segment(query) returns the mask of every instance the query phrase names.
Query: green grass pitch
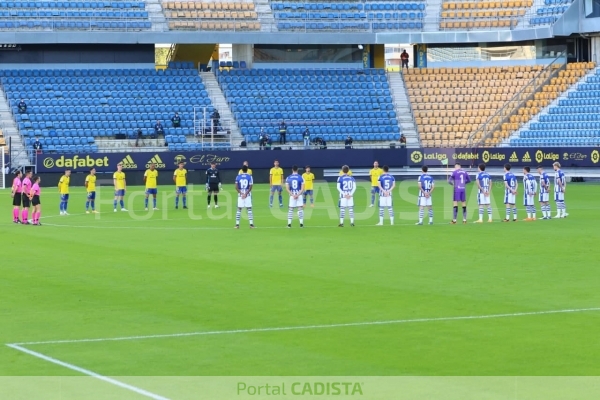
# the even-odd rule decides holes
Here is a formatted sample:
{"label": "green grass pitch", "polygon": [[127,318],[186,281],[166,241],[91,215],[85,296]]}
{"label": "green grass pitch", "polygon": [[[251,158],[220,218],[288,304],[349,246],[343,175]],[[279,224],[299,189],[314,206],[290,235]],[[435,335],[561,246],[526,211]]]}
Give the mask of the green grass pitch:
{"label": "green grass pitch", "polygon": [[[127,202],[130,212],[112,212],[112,190],[99,189],[100,215],[84,214],[85,190],[72,187],[68,217],[58,216],[58,197],[53,183],[42,182],[42,227],[13,225],[8,191],[4,191],[0,277],[1,344],[57,340],[69,340],[254,329],[259,331],[145,339],[29,345],[35,351],[104,375],[600,375],[600,342],[598,338],[600,311],[592,310],[563,313],[528,314],[543,311],[578,310],[600,307],[600,274],[598,270],[598,202],[600,186],[589,184],[568,184],[566,220],[500,223],[502,211],[494,211],[495,223],[473,224],[477,210],[474,189],[469,191],[469,225],[451,225],[451,187],[441,182],[434,195],[435,225],[416,226],[415,182],[399,182],[395,194],[396,226],[376,227],[378,208],[369,208],[368,185],[359,187],[356,196],[357,227],[338,228],[335,188],[325,183],[318,183],[315,209],[307,208],[305,228],[286,229],[287,207],[268,209],[268,186],[256,185],[253,197],[256,230],[250,230],[244,218],[239,231],[233,230],[236,198],[231,184],[220,197],[221,208],[207,210],[204,188],[192,189],[190,210],[174,210],[173,187],[160,187],[158,212],[143,212],[143,188],[129,188]],[[73,371],[1,345],[0,350],[0,375],[78,375]],[[495,187],[494,208],[502,208],[502,188]],[[315,328],[261,331],[265,328],[309,327]],[[371,325],[369,322],[403,321]]]}

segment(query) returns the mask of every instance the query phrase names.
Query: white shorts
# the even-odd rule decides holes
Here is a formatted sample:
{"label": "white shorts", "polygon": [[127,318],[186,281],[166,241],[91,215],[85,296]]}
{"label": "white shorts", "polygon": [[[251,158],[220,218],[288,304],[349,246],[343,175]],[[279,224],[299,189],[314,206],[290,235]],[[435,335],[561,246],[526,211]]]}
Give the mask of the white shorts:
{"label": "white shorts", "polygon": [[524,198],[524,206],[534,206],[534,195],[525,195]]}
{"label": "white shorts", "polygon": [[380,196],[379,201],[379,206],[382,207],[391,207],[392,205],[392,196]]}
{"label": "white shorts", "polygon": [[509,192],[505,192],[504,203],[505,204],[509,204],[513,205],[516,204],[516,195]]}
{"label": "white shorts", "polygon": [[564,192],[555,192],[554,200],[557,202],[564,202]]}
{"label": "white shorts", "polygon": [[251,208],[252,206],[252,201],[251,196],[247,196],[246,198],[242,198],[241,196],[238,196],[238,208]]}
{"label": "white shorts", "polygon": [[354,206],[353,197],[346,199],[345,197],[341,197],[339,202],[339,206],[342,207],[352,207]]}
{"label": "white shorts", "polygon": [[547,193],[540,193],[539,196],[539,202],[549,202],[549,193],[545,192]]}
{"label": "white shorts", "polygon": [[422,196],[418,198],[418,206],[421,207],[428,207],[432,206],[432,198],[430,197],[426,197]]}
{"label": "white shorts", "polygon": [[487,196],[482,193],[478,193],[478,204],[481,205],[490,205],[491,203],[491,196]]}
{"label": "white shorts", "polygon": [[302,196],[300,196],[296,199],[295,199],[291,196],[290,195],[289,202],[289,208],[302,207],[304,206],[304,204]]}

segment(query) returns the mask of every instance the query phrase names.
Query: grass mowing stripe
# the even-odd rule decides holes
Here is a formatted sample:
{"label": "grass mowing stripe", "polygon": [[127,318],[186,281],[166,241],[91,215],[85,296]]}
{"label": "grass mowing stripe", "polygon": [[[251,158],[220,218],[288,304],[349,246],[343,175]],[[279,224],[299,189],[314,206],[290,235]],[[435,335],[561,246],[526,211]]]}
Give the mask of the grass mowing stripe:
{"label": "grass mowing stripe", "polygon": [[365,326],[402,324],[409,323],[431,322],[488,319],[543,315],[567,313],[574,313],[596,311],[600,311],[600,307],[593,308],[569,309],[558,310],[539,311],[471,316],[441,317],[380,321],[360,322],[318,325],[295,326],[283,327],[260,328],[229,330],[167,334],[106,338],[65,340],[30,342],[7,344],[8,346],[58,344],[93,342],[118,341],[181,337],[230,334],[270,332],[301,330],[323,329]]}

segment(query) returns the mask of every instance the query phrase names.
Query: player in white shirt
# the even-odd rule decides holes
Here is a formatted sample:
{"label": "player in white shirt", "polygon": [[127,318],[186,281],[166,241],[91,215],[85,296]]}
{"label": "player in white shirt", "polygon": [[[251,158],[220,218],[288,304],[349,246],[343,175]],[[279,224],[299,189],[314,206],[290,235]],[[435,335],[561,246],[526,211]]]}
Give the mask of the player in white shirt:
{"label": "player in white shirt", "polygon": [[292,222],[294,209],[297,209],[298,216],[300,224],[300,228],[303,228],[304,207],[303,194],[305,185],[302,176],[298,174],[298,167],[295,165],[292,166],[292,175],[288,176],[286,180],[286,189],[289,195],[290,195],[288,213],[288,223],[287,227],[290,228]]}
{"label": "player in white shirt", "polygon": [[554,162],[553,166],[555,173],[554,190],[555,196],[555,200],[557,207],[557,214],[554,218],[565,218],[569,215],[566,212],[565,197],[566,185],[566,181],[565,176],[561,169],[561,166],[559,162]]}
{"label": "player in white shirt", "polygon": [[386,164],[383,167],[383,173],[378,177],[379,207],[379,226],[383,225],[384,215],[384,209],[387,208],[390,219],[390,224],[394,226],[394,215],[392,197],[393,190],[395,187],[395,178],[389,174],[389,168]]}
{"label": "player in white shirt", "polygon": [[550,179],[548,175],[544,170],[542,166],[538,166],[537,170],[540,177],[539,189],[539,200],[542,212],[543,217],[541,218],[544,220],[551,219],[551,208],[549,203],[550,187]]}
{"label": "player in white shirt", "polygon": [[523,170],[524,199],[524,206],[526,209],[527,217],[524,221],[536,221],[535,195],[537,191],[537,182],[534,176],[530,172],[530,167],[526,166]]}
{"label": "player in white shirt", "polygon": [[236,215],[236,223],[235,228],[239,230],[239,225],[241,217],[242,209],[246,207],[247,211],[250,228],[254,228],[253,220],[252,203],[251,193],[253,186],[253,180],[252,176],[248,174],[248,169],[247,165],[244,165],[241,170],[242,173],[237,176],[235,182],[235,187],[238,194],[238,209]]}
{"label": "player in white shirt", "polygon": [[354,224],[353,195],[356,190],[356,183],[353,177],[348,175],[349,168],[346,164],[342,168],[342,174],[337,181],[337,188],[340,195],[340,199],[339,203],[340,209],[340,221],[339,228],[344,226],[345,212],[347,208],[349,211],[350,222],[353,228]]}

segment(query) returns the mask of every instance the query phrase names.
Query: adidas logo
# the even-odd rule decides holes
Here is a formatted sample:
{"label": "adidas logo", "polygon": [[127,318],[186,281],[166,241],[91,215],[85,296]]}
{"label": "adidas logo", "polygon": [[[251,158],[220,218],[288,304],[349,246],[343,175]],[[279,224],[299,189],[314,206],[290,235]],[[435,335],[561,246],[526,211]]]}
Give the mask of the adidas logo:
{"label": "adidas logo", "polygon": [[152,163],[156,165],[154,166],[157,168],[165,168],[166,166],[164,162],[162,161],[161,157],[157,154],[149,160],[146,165],[146,168],[149,168]]}
{"label": "adidas logo", "polygon": [[518,162],[519,160],[517,155],[516,152],[513,152],[510,157],[509,160],[509,162]]}
{"label": "adidas logo", "polygon": [[522,159],[522,162],[531,162],[531,158],[529,154],[529,152],[526,152]]}
{"label": "adidas logo", "polygon": [[135,169],[137,168],[137,164],[134,162],[133,158],[129,155],[127,155],[121,162],[123,169]]}

